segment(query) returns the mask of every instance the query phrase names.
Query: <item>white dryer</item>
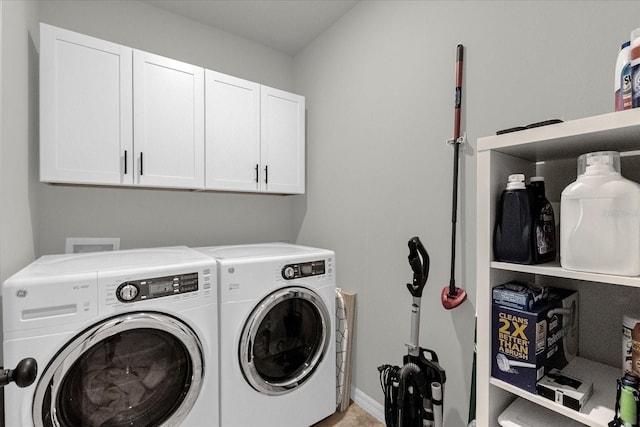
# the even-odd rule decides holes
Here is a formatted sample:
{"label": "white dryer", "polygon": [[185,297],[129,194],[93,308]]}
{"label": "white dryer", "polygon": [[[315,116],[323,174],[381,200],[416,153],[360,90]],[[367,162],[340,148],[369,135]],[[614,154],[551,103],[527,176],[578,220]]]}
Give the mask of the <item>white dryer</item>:
{"label": "white dryer", "polygon": [[217,259],[220,307],[220,395],[221,427],[306,427],[334,413],[336,408],[335,319],[335,257],[333,251],[280,243],[201,248],[199,250]]}
{"label": "white dryer", "polygon": [[217,324],[216,261],[184,246],[84,254],[44,256],[6,280],[3,286],[3,324],[4,364],[12,366],[25,357],[34,357],[38,363],[38,374],[35,382],[27,388],[4,387],[6,427],[69,427],[172,426],[197,427],[218,425],[218,335]]}

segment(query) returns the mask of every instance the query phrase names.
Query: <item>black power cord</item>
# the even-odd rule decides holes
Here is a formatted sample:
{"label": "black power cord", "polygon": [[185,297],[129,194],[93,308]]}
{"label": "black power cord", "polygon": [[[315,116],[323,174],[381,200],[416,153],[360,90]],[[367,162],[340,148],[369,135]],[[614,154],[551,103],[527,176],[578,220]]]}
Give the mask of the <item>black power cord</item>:
{"label": "black power cord", "polygon": [[399,378],[400,367],[386,364],[378,367],[378,370],[380,374],[380,384],[384,395],[385,421],[387,427],[397,427],[397,414],[398,408],[397,404],[398,400]]}

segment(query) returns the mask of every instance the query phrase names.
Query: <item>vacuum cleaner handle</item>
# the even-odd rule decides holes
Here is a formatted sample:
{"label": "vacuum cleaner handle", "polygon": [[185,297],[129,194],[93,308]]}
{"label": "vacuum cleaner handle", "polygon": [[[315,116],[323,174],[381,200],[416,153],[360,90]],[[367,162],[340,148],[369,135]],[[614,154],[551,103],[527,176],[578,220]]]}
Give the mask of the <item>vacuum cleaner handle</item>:
{"label": "vacuum cleaner handle", "polygon": [[418,236],[412,238],[408,241],[409,253],[408,260],[413,272],[413,281],[411,284],[407,284],[408,289],[413,297],[421,298],[423,290],[427,280],[430,266],[429,256]]}

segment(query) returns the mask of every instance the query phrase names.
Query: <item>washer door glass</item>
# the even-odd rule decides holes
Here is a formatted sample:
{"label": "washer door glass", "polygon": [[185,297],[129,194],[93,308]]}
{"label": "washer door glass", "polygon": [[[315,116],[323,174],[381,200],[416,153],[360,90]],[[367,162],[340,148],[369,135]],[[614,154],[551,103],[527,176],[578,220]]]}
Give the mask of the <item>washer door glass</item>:
{"label": "washer door glass", "polygon": [[283,394],[293,389],[307,380],[323,358],[328,347],[331,324],[328,310],[320,297],[313,291],[300,287],[283,288],[270,295],[262,301],[252,313],[245,325],[241,338],[239,352],[241,368],[246,379],[256,390],[271,395]]}
{"label": "washer door glass", "polygon": [[33,411],[37,426],[70,426],[105,427],[178,425],[192,407],[200,389],[203,369],[202,352],[200,342],[190,328],[175,318],[158,313],[132,313],[110,319],[85,331],[68,344],[52,361],[43,373],[36,390]]}

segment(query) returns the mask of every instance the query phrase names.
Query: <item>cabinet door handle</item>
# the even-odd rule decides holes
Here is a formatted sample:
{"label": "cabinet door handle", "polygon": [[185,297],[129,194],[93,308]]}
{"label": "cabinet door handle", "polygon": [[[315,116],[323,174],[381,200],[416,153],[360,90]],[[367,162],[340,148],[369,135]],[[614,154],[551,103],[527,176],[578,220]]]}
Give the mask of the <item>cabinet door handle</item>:
{"label": "cabinet door handle", "polygon": [[257,163],[255,166],[255,182],[258,183],[259,181],[259,166]]}
{"label": "cabinet door handle", "polygon": [[269,165],[265,166],[265,184],[268,184],[268,166]]}
{"label": "cabinet door handle", "polygon": [[127,150],[124,150],[124,174],[126,175],[128,173],[127,166]]}
{"label": "cabinet door handle", "polygon": [[140,155],[140,174],[142,177],[143,173],[143,152],[141,152]]}

